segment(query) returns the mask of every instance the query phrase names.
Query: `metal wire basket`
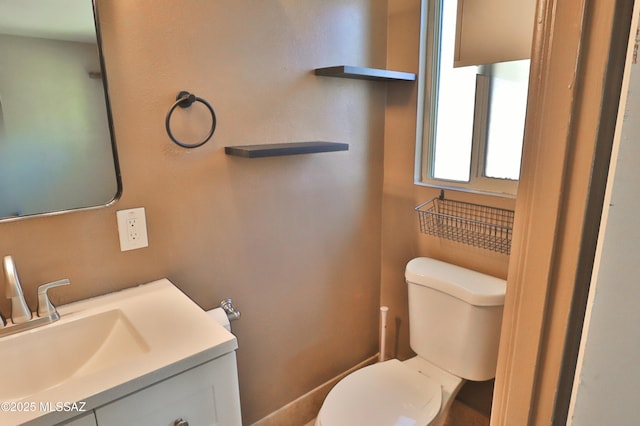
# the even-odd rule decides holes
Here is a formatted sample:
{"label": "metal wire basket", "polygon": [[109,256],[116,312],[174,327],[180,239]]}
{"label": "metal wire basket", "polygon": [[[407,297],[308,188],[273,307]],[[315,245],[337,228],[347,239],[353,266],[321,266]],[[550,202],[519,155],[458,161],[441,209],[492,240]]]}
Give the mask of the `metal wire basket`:
{"label": "metal wire basket", "polygon": [[510,254],[512,235],[514,211],[482,205],[446,199],[442,196],[433,198],[415,208],[418,213],[421,232],[427,234],[499,253]]}

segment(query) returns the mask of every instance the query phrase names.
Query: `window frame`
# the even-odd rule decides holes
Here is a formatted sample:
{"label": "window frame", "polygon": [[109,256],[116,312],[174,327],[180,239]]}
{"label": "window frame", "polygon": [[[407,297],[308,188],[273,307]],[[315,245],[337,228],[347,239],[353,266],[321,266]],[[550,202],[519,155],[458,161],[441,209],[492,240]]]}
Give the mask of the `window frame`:
{"label": "window frame", "polygon": [[468,192],[495,195],[514,199],[517,192],[518,180],[485,177],[484,173],[490,94],[490,77],[478,74],[476,78],[476,88],[474,122],[470,166],[470,177],[468,182],[448,180],[433,177],[435,157],[435,127],[434,123],[436,118],[439,77],[440,45],[442,22],[441,4],[444,0],[422,0],[421,7],[419,61],[417,106],[417,120],[414,174],[414,184],[424,186]]}

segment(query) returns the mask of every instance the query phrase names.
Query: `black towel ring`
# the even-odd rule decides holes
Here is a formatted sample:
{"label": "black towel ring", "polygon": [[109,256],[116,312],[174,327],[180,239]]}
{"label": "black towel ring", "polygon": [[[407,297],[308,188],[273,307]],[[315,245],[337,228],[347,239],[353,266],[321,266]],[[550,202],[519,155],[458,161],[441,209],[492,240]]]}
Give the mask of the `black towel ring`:
{"label": "black towel ring", "polygon": [[[172,141],[178,145],[185,148],[196,148],[206,143],[212,136],[216,127],[216,115],[211,105],[205,100],[187,91],[180,91],[176,97],[176,102],[172,105],[167,114],[165,122],[167,132]],[[171,116],[175,109],[179,106],[182,108],[189,108],[195,101],[202,103],[210,111],[212,119],[211,127],[209,133],[203,141],[193,144],[189,144],[182,142],[175,137],[172,132],[170,126],[170,122]]]}

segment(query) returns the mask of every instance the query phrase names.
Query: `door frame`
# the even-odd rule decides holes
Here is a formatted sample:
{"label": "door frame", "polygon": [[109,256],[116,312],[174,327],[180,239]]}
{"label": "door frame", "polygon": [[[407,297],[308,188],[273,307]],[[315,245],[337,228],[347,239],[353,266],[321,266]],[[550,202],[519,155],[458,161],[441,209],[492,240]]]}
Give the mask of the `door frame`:
{"label": "door frame", "polygon": [[516,206],[516,213],[491,421],[491,425],[534,425],[565,424],[591,274],[608,170],[629,33],[633,0],[602,1],[598,0],[539,0],[536,8],[529,96],[521,175]]}

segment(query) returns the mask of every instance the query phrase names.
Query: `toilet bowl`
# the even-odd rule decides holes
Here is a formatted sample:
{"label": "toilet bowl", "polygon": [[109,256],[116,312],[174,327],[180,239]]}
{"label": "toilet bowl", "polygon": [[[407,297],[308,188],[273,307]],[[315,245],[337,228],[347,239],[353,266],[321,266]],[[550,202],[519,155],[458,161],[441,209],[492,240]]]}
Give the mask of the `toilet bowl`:
{"label": "toilet bowl", "polygon": [[409,309],[410,343],[417,356],[402,362],[394,359],[367,366],[343,378],[328,394],[316,419],[315,426],[440,426],[444,424],[448,409],[465,380],[487,380],[495,376],[499,337],[506,284],[504,280],[428,258],[417,258],[408,263],[405,275],[409,290]]}
{"label": "toilet bowl", "polygon": [[442,370],[425,360],[416,357],[403,362],[393,359],[365,367],[344,378],[329,393],[316,419],[315,426],[350,426],[357,425],[380,426],[441,426],[444,422],[444,416],[439,414],[446,412],[454,396],[463,384],[464,380]]}

